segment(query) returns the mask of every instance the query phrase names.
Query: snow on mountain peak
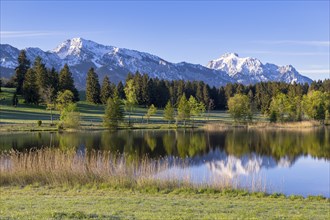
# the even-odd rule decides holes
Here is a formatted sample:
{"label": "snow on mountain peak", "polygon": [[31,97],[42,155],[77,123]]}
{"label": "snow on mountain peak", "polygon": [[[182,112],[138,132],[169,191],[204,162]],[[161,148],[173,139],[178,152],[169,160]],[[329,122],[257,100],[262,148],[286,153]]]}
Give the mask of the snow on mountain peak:
{"label": "snow on mountain peak", "polygon": [[[147,53],[138,51],[99,44],[92,41],[77,37],[65,41],[58,45],[54,50],[45,52],[37,48],[26,48],[28,59],[33,60],[39,55],[49,68],[52,66],[59,70],[66,63],[69,65],[77,83],[81,89],[85,87],[86,73],[90,67],[94,67],[101,79],[105,75],[110,75],[116,82],[124,80],[128,72],[134,72],[138,71],[149,74],[153,78],[157,77],[162,79],[173,80],[177,79],[194,80],[202,80],[208,84],[217,86],[236,82],[246,84],[252,84],[263,81],[281,81],[288,82],[311,83],[310,79],[299,74],[291,65],[280,67],[273,64],[267,64],[263,65],[258,59],[247,57],[243,58],[234,53],[227,53],[215,60],[210,61],[207,67],[184,62],[180,63],[171,63],[164,60],[157,56]],[[1,68],[5,68],[6,74],[9,76],[17,65],[17,58],[19,50],[9,45],[5,45],[1,44],[0,63]]]}
{"label": "snow on mountain peak", "polygon": [[255,75],[260,74],[262,64],[258,59],[249,57],[241,58],[235,53],[225,53],[225,54],[220,57],[220,58],[210,61],[207,65],[208,68],[217,70],[221,70],[226,72],[231,76],[235,76],[236,74],[240,74],[247,75],[251,74]]}
{"label": "snow on mountain peak", "polygon": [[297,70],[291,65],[282,66],[278,66],[273,64],[264,64],[259,60],[255,58],[248,57],[240,58],[237,54],[233,53],[226,53],[219,58],[211,61],[206,66],[211,69],[224,71],[231,77],[238,81],[239,83],[248,84],[264,81],[284,81],[289,83],[298,82],[304,83],[307,82],[311,83],[310,79],[299,74]]}
{"label": "snow on mountain peak", "polygon": [[[101,53],[105,53],[107,51],[103,50],[107,47],[102,45],[101,45],[89,40],[85,40],[85,39],[78,37],[80,38],[75,38],[69,39],[65,41],[56,47],[52,52],[56,53],[61,59],[65,59],[68,56],[72,55],[79,56],[83,56],[82,52],[83,50],[88,51],[99,54]],[[101,49],[102,51],[99,50]]]}
{"label": "snow on mountain peak", "polygon": [[227,53],[223,54],[220,58],[232,57],[235,58],[233,57],[238,57],[240,56],[236,53]]}

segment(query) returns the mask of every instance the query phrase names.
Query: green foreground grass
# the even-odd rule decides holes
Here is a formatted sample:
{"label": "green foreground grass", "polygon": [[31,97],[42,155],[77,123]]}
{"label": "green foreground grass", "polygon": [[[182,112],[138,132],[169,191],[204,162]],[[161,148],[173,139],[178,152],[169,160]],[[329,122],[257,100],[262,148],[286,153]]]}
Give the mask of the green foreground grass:
{"label": "green foreground grass", "polygon": [[0,187],[1,192],[0,203],[0,219],[329,219],[330,212],[330,205],[329,200],[321,199],[314,197],[305,199],[300,197],[284,197],[280,196],[276,198],[271,196],[264,197],[257,194],[238,194],[230,192],[224,194],[218,193],[191,191],[153,192],[145,192],[119,189],[88,187],[59,187],[39,186],[15,187],[11,186],[9,187]]}

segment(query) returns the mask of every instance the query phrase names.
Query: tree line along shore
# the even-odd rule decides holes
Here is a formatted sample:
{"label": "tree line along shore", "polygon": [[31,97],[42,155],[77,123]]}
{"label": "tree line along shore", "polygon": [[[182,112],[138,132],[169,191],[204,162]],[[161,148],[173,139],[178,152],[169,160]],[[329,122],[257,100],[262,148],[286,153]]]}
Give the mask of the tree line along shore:
{"label": "tree line along shore", "polygon": [[[207,122],[208,116],[214,111],[224,111],[228,112],[234,124],[245,124],[258,121],[255,116],[261,114],[269,122],[274,123],[278,122],[287,124],[293,122],[319,121],[319,124],[327,124],[330,118],[330,79],[315,81],[310,85],[306,84],[289,84],[281,82],[264,82],[253,85],[231,84],[217,88],[208,85],[201,81],[163,80],[151,78],[146,74],[134,73],[128,73],[125,83],[114,84],[106,75],[100,84],[98,74],[91,67],[86,75],[86,88],[85,97],[79,97],[79,93],[74,84],[74,79],[67,64],[58,72],[53,68],[48,69],[40,57],[36,58],[32,66],[27,58],[24,49],[19,53],[18,62],[14,76],[7,82],[1,82],[2,86],[16,88],[11,98],[11,104],[19,109],[19,103],[23,102],[32,107],[42,106],[48,110],[53,125],[53,112],[59,113],[58,129],[75,128],[80,126],[81,115],[77,106],[78,99],[85,99],[88,105],[105,105],[104,110],[102,127],[113,129],[126,127],[131,128],[134,120],[131,119],[137,106],[146,108],[145,114],[141,116],[144,122],[149,125],[149,120],[161,109],[162,113],[161,118],[169,127],[195,127],[195,120]],[[43,123],[38,120],[38,124]]]}

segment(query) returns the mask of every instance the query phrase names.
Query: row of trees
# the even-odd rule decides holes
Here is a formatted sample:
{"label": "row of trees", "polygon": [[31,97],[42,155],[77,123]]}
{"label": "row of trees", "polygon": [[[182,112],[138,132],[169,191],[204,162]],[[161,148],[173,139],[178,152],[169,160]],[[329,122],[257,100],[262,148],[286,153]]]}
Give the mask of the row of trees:
{"label": "row of trees", "polygon": [[[104,121],[105,125],[110,128],[117,128],[124,119],[124,105],[126,110],[129,114],[128,122],[130,127],[130,115],[133,110],[136,103],[135,91],[130,89],[133,81],[129,80],[128,83],[128,87],[125,87],[125,93],[127,100],[122,101],[118,95],[118,92],[115,91],[114,95],[108,99],[105,112]],[[194,126],[194,117],[199,116],[205,112],[205,107],[204,103],[197,101],[195,97],[191,96],[188,100],[184,93],[180,98],[176,111],[170,100],[169,99],[164,109],[163,118],[164,120],[168,121],[168,125],[169,124],[176,119],[178,123],[178,121],[183,121],[185,127],[186,121],[192,119],[192,126]],[[151,116],[157,113],[157,109],[153,104],[147,109],[146,117],[148,122]]]}
{"label": "row of trees", "polygon": [[[291,97],[296,96],[301,97],[311,91],[316,90],[324,92],[330,92],[330,80],[316,81],[310,85],[306,84],[289,84],[281,82],[264,82],[253,85],[249,85],[245,86],[237,83],[224,85],[218,88],[210,86],[201,81],[189,81],[177,80],[171,81],[155,78],[151,78],[146,74],[141,74],[137,72],[134,74],[129,73],[126,78],[125,85],[120,81],[117,85],[112,83],[107,76],[103,78],[102,85],[100,87],[98,76],[92,67],[87,73],[86,82],[86,98],[89,103],[101,103],[106,104],[108,98],[113,96],[116,91],[120,99],[126,99],[125,89],[129,86],[135,91],[136,100],[136,104],[140,105],[149,106],[153,105],[158,108],[164,108],[169,99],[172,105],[176,106],[179,102],[180,97],[185,93],[187,97],[194,96],[198,102],[202,102],[208,110],[215,109],[220,110],[224,110],[228,109],[228,99],[236,94],[243,94],[248,96],[253,109],[265,113],[269,113],[271,101],[278,93],[282,93]],[[80,98],[77,89],[75,88],[73,78],[68,66],[66,65],[61,69],[59,75],[54,68],[47,69],[39,56],[31,67],[24,50],[19,53],[18,61],[19,64],[15,71],[14,81],[17,94],[23,94],[26,102],[37,104],[41,102],[47,102],[47,99],[55,100],[56,96],[59,91],[70,90],[74,95],[76,101]],[[133,81],[132,86],[127,83],[131,80]]]}
{"label": "row of trees", "polygon": [[[115,89],[121,99],[126,99],[124,90],[128,85],[128,81],[132,80],[132,84],[128,86],[135,90],[136,97],[136,102],[138,105],[149,106],[152,104],[159,108],[164,108],[168,100],[170,100],[172,105],[176,106],[184,93],[187,97],[194,96],[198,102],[202,102],[208,110],[216,109],[217,110],[228,110],[228,100],[236,94],[242,94],[247,95],[252,106],[253,110],[261,111],[263,113],[267,114],[272,100],[279,92],[291,96],[301,96],[305,95],[309,92],[315,90],[325,92],[330,92],[330,80],[318,81],[313,82],[311,85],[305,84],[291,84],[280,82],[263,82],[252,85],[232,84],[230,83],[225,86],[222,86],[218,88],[209,86],[202,81],[190,81],[176,80],[172,81],[166,80],[161,80],[157,78],[151,78],[146,74],[141,74],[137,71],[134,75],[130,73],[128,74],[125,83],[125,88],[121,82],[117,86],[112,83],[102,83],[102,91],[110,91],[106,94],[112,95]],[[104,81],[109,81],[107,77]]]}
{"label": "row of trees", "polygon": [[[181,120],[186,124],[186,120],[193,119],[207,110],[217,109],[224,110],[228,109],[235,120],[247,121],[252,120],[253,113],[257,111],[268,115],[271,121],[299,121],[305,116],[322,121],[329,116],[329,106],[330,80],[316,81],[311,84],[289,84],[281,82],[264,82],[253,85],[231,84],[217,88],[208,85],[201,81],[188,81],[178,80],[170,81],[151,78],[146,74],[137,73],[133,74],[129,73],[124,84],[120,82],[116,85],[105,75],[101,86],[96,72],[92,68],[87,72],[86,83],[86,100],[91,103],[108,105],[106,112],[111,112],[114,105],[115,112],[108,115],[108,119],[116,119],[111,126],[116,127],[123,117],[124,111],[128,112],[128,123],[135,105],[143,105],[150,108],[146,116],[147,120],[160,108],[165,108],[166,116],[163,117],[168,121]],[[13,103],[17,104],[17,94],[23,95],[25,102],[35,104],[46,103],[50,110],[56,108],[61,109],[61,101],[63,93],[68,97],[74,96],[67,106],[74,113],[74,107],[69,107],[72,103],[79,100],[79,94],[74,85],[74,80],[67,64],[57,73],[54,68],[48,69],[38,56],[31,66],[24,50],[19,53],[18,63],[13,80],[16,88],[16,93],[13,99]],[[176,112],[170,108],[178,108]]]}
{"label": "row of trees", "polygon": [[59,92],[64,92],[66,89],[72,92],[74,97],[74,101],[78,101],[79,97],[78,90],[75,88],[73,79],[72,74],[69,69],[68,65],[64,65],[59,74],[58,74],[54,68],[48,69],[45,65],[40,57],[36,57],[33,66],[27,58],[24,50],[22,50],[19,55],[18,60],[18,65],[15,70],[15,74],[13,78],[14,85],[16,88],[16,95],[22,95],[26,103],[30,103],[38,105],[40,103],[53,104]]}
{"label": "row of trees", "polygon": [[47,68],[40,57],[37,56],[32,66],[28,59],[24,50],[22,50],[19,55],[18,60],[18,65],[15,69],[15,73],[11,81],[16,90],[13,96],[13,105],[17,107],[18,101],[18,95],[22,95],[26,103],[29,103],[37,105],[41,103],[46,104],[51,114],[51,121],[53,121],[53,116],[52,112],[55,108],[61,112],[60,119],[61,123],[58,126],[75,127],[79,122],[80,115],[77,110],[77,105],[73,102],[79,101],[79,95],[77,90],[74,85],[74,80],[67,64],[61,69],[59,74],[54,68]]}
{"label": "row of trees", "polygon": [[[304,117],[307,118],[321,121],[323,124],[325,119],[330,120],[330,92],[324,92],[316,90],[312,90],[305,95],[295,95],[291,93],[285,94],[280,92],[275,95],[270,102],[270,106],[267,112],[270,122],[274,122],[281,121],[279,122],[296,121],[302,121]],[[250,101],[248,96],[240,93],[229,98],[228,103],[228,108],[229,112],[235,121],[242,121],[244,122],[252,120],[254,111],[253,108],[253,103]]]}

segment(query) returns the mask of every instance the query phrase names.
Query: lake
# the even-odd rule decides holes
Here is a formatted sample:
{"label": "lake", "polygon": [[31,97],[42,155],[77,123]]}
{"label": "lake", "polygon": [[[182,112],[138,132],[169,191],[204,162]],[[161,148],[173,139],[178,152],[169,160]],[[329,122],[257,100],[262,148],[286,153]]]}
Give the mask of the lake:
{"label": "lake", "polygon": [[238,186],[252,190],[265,190],[270,193],[279,192],[288,195],[293,194],[306,196],[311,195],[322,195],[330,198],[329,180],[330,166],[330,128],[316,128],[291,131],[287,130],[253,129],[227,129],[220,131],[188,130],[124,130],[113,132],[106,131],[94,132],[52,133],[48,132],[12,133],[0,134],[0,151],[13,150],[23,151],[31,148],[52,147],[64,149],[75,149],[77,153],[85,153],[93,150],[108,151],[128,155],[133,158],[141,158],[146,156],[155,160],[167,161],[170,166],[156,174],[155,178],[167,178],[174,176],[179,179],[188,179],[192,182],[198,184],[230,180]]}

